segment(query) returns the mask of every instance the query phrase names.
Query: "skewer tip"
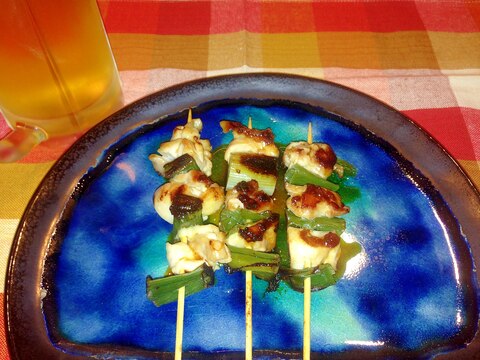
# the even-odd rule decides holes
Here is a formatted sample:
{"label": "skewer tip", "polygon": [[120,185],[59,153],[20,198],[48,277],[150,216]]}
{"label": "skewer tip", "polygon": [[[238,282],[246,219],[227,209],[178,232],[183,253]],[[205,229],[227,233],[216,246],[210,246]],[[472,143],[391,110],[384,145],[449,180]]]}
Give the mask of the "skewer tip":
{"label": "skewer tip", "polygon": [[309,122],[308,127],[307,138],[307,142],[310,144],[312,144],[313,140],[312,129],[312,124],[313,123]]}
{"label": "skewer tip", "polygon": [[193,121],[192,110],[190,107],[188,111],[187,123],[191,123]]}

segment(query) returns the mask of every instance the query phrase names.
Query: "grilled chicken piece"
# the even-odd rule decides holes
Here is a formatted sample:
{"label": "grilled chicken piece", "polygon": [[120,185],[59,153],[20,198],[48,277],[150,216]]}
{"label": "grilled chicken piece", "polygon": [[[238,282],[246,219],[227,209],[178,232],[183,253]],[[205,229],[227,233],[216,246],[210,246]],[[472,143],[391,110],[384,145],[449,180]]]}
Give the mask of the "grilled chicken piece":
{"label": "grilled chicken piece", "polygon": [[306,219],[313,219],[317,217],[328,217],[330,218],[343,215],[348,213],[350,209],[342,203],[340,195],[335,192],[316,185],[309,184],[302,186],[293,185],[285,182],[285,187],[289,195],[286,204],[288,209],[293,212],[296,216]]}
{"label": "grilled chicken piece", "polygon": [[336,270],[337,263],[340,256],[340,238],[336,233],[310,230],[292,227],[287,227],[287,234],[290,257],[290,267],[298,270],[315,267],[324,264],[329,264]]}
{"label": "grilled chicken piece", "polygon": [[310,172],[324,179],[328,178],[332,174],[337,158],[330,145],[322,143],[314,143],[310,144],[304,141],[299,142],[291,142],[286,148],[283,157],[284,164],[289,168],[294,165],[298,165],[304,168]]}
{"label": "grilled chicken piece", "polygon": [[173,216],[170,210],[172,203],[172,199],[178,194],[184,194],[199,198],[202,202],[202,214],[205,218],[220,209],[224,201],[224,191],[222,187],[215,183],[205,174],[198,170],[192,170],[186,173],[178,175],[172,178],[170,182],[166,183],[156,190],[154,197],[154,207],[158,214],[167,222],[173,223]]}
{"label": "grilled chicken piece", "polygon": [[255,179],[249,181],[240,181],[233,189],[226,191],[225,203],[228,210],[244,209],[256,212],[260,212],[273,209],[273,198],[263,191],[259,189],[258,183]]}
{"label": "grilled chicken piece", "polygon": [[166,247],[167,260],[172,273],[177,274],[182,274],[187,273],[193,271],[204,263],[204,260],[194,252],[192,248],[186,243],[180,242],[173,244],[167,242]]}
{"label": "grilled chicken piece", "polygon": [[212,156],[211,151],[212,147],[208,139],[200,139],[200,135],[203,125],[201,119],[193,119],[183,126],[177,126],[174,130],[170,141],[162,143],[157,150],[158,154],[151,154],[149,158],[155,170],[163,176],[165,175],[164,170],[164,165],[185,154],[192,156],[200,170],[208,176],[211,176],[212,164],[211,160]]}
{"label": "grilled chicken piece", "polygon": [[208,224],[206,225],[198,225],[186,228],[183,228],[178,231],[177,236],[182,242],[187,242],[194,251],[197,254],[211,267],[215,270],[218,268],[218,263],[227,263],[231,261],[231,257],[228,248],[225,244],[225,233],[221,232],[218,227],[212,224]]}
{"label": "grilled chicken piece", "polygon": [[279,218],[278,214],[272,213],[270,217],[264,219],[242,228],[234,232],[228,236],[226,241],[229,245],[241,248],[246,248],[258,251],[268,252],[273,250],[276,244],[276,240]]}
{"label": "grilled chicken piece", "polygon": [[229,162],[231,154],[236,153],[250,153],[264,155],[278,158],[279,154],[279,150],[274,143],[274,136],[271,129],[260,130],[256,129],[251,129],[238,122],[232,121],[224,120],[220,122],[223,132],[232,131],[234,139],[230,143],[227,148],[225,154],[225,160]]}

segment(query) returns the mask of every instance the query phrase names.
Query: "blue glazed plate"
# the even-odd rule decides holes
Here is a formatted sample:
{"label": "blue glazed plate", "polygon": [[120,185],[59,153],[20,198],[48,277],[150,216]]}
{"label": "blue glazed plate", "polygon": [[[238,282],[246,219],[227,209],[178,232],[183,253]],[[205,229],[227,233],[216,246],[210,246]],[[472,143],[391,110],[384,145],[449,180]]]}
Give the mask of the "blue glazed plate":
{"label": "blue glazed plate", "polygon": [[[470,357],[478,348],[476,337],[478,318],[478,281],[474,263],[479,254],[475,241],[480,230],[478,192],[446,152],[413,123],[394,110],[366,96],[334,84],[305,78],[270,74],[217,77],[182,85],[150,96],[123,109],[87,133],[58,162],[39,187],[21,223],[10,261],[6,292],[9,344],[14,358],[94,357],[105,358],[170,358],[174,349],[176,302],[156,308],[145,296],[146,275],[161,276],[166,271],[165,241],[171,229],[153,210],[152,194],[164,181],[152,168],[147,156],[155,152],[161,142],[168,140],[174,127],[185,122],[188,107],[204,122],[203,138],[208,138],[214,148],[231,140],[230,134],[222,134],[218,121],[228,119],[245,122],[251,116],[257,128],[271,127],[279,144],[306,139],[307,124],[312,121],[314,140],[331,144],[338,156],[356,165],[360,173],[348,184],[360,189],[361,196],[350,204],[345,241],[361,243],[362,251],[348,262],[345,275],[336,285],[312,294],[312,350],[315,356],[329,358],[389,358]],[[184,358],[244,358],[244,277],[240,272],[229,276],[221,269],[216,272],[216,285],[185,299]],[[253,335],[254,355],[263,358],[299,358],[302,350],[303,295],[283,285],[275,292],[266,294],[266,283],[255,279],[253,295]]]}

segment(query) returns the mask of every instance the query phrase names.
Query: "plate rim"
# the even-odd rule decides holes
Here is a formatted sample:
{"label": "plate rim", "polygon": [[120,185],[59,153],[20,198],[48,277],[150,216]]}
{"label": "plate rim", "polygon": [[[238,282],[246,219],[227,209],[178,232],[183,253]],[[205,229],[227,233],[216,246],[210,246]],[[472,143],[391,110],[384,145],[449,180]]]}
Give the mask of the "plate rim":
{"label": "plate rim", "polygon": [[[60,354],[49,340],[41,313],[41,290],[34,284],[40,284],[43,271],[41,257],[29,261],[28,254],[46,254],[49,241],[45,237],[56,223],[70,195],[79,184],[80,176],[99,163],[100,156],[108,156],[105,152],[140,126],[155,121],[163,115],[167,116],[203,103],[227,98],[231,99],[258,98],[294,101],[318,107],[362,126],[390,144],[396,149],[402,148],[402,156],[413,164],[417,164],[418,160],[414,155],[427,149],[433,150],[435,160],[442,160],[438,169],[421,161],[420,172],[429,179],[444,199],[461,226],[471,250],[474,266],[480,262],[480,244],[471,240],[480,232],[480,224],[475,224],[475,218],[480,220],[480,193],[461,166],[446,149],[418,124],[389,105],[357,90],[328,81],[297,75],[270,73],[252,73],[209,77],[179,84],[146,96],[126,106],[92,128],[71,146],[54,164],[39,185],[22,216],[16,232],[8,262],[4,300],[8,347],[13,358],[37,358],[42,355]],[[465,348],[438,356],[444,358],[468,356],[480,350],[480,343],[477,319],[477,332],[472,342]],[[40,349],[32,349],[32,335],[27,336],[25,324],[18,323],[31,315],[32,308],[34,310],[32,326],[40,332],[35,339]],[[417,137],[422,149],[411,149],[405,154],[405,138]],[[384,118],[398,126],[392,134],[392,138],[380,135],[385,129]],[[452,179],[459,181],[462,201],[457,201],[458,189],[448,190]],[[51,199],[53,188],[61,195]],[[476,273],[476,286],[478,290],[480,274]],[[45,218],[50,219],[50,224],[40,223]],[[68,354],[62,353],[63,357],[70,358]],[[463,206],[462,202],[467,201],[468,206]],[[366,126],[365,121],[374,127]],[[344,104],[346,98],[350,104]],[[230,91],[226,97],[225,90]]]}

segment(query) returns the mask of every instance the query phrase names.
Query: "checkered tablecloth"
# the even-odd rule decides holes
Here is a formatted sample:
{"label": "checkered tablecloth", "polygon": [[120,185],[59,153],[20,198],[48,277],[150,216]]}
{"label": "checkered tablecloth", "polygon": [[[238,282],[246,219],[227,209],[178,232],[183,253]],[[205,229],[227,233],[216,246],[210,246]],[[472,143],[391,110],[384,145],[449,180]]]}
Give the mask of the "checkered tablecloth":
{"label": "checkered tablecloth", "polygon": [[[480,184],[480,2],[447,0],[431,1],[334,1],[214,0],[207,1],[117,0],[97,0],[120,72],[126,104],[145,95],[185,81],[223,74],[258,72],[276,72],[305,75],[338,83],[364,92],[394,107],[414,120],[443,145],[479,188]],[[17,226],[31,196],[45,174],[74,139],[67,139],[38,146],[31,154],[16,163],[0,165],[0,280],[3,287],[9,253]],[[8,359],[4,327],[0,325],[0,359]],[[0,136],[8,131],[6,124],[0,120]]]}

